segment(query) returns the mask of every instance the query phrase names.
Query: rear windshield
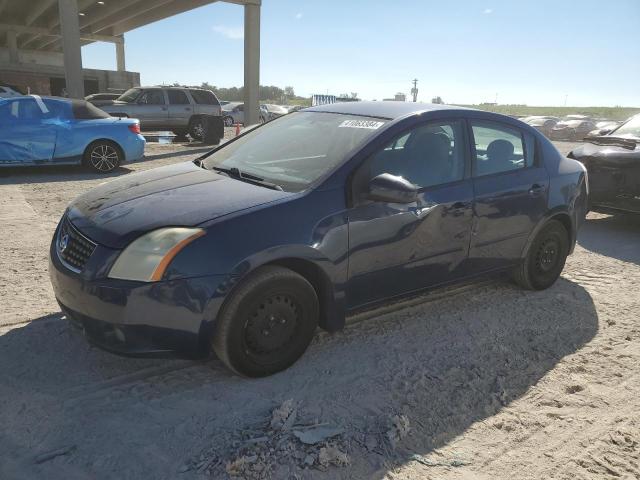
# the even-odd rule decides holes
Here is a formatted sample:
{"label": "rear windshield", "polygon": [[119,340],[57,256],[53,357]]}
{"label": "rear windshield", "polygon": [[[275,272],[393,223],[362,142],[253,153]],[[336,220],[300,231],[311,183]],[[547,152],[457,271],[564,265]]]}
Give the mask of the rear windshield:
{"label": "rear windshield", "polygon": [[96,119],[109,118],[110,115],[88,102],[81,100],[72,100],[72,109],[73,115],[75,119],[80,119],[84,120],[91,119]]}
{"label": "rear windshield", "polygon": [[198,104],[214,105],[221,106],[217,98],[213,92],[206,90],[189,90],[195,102]]}

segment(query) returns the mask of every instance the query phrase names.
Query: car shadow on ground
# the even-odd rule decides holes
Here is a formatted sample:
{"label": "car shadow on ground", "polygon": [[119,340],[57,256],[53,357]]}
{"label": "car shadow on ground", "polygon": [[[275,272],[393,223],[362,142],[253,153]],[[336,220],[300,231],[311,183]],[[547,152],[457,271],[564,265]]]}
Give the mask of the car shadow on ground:
{"label": "car shadow on ground", "polygon": [[618,213],[620,214],[590,216],[579,231],[578,242],[582,247],[595,253],[640,265],[640,215]]}
{"label": "car shadow on ground", "polygon": [[0,170],[0,185],[32,184],[93,180],[104,179],[106,180],[115,178],[132,172],[130,164],[126,164],[126,166],[122,166],[109,173],[99,173],[82,166],[71,165],[57,166],[50,165],[34,167],[6,168]]}
{"label": "car shadow on ground", "polygon": [[[0,476],[67,478],[175,478],[185,461],[216,445],[216,456],[234,458],[239,433],[249,430],[256,436],[265,435],[256,425],[268,425],[271,410],[290,397],[299,403],[299,423],[332,423],[343,427],[352,465],[323,472],[313,469],[288,471],[286,478],[295,473],[300,478],[382,478],[392,469],[409,461],[412,454],[424,455],[443,446],[478,421],[492,416],[528,391],[564,357],[580,350],[598,331],[598,317],[589,293],[579,285],[563,278],[545,292],[525,292],[501,280],[354,323],[338,334],[319,333],[305,356],[289,370],[265,379],[248,380],[231,375],[218,361],[158,360],[123,358],[92,348],[58,314],[34,321],[0,335],[0,396],[2,400],[0,448],[11,462],[0,468]],[[388,443],[389,418],[405,414],[411,425],[410,433],[394,447]],[[35,463],[35,455],[73,444],[73,452],[42,465]],[[197,472],[183,472],[179,478],[201,478]],[[365,436],[375,437],[374,447],[365,448]]]}

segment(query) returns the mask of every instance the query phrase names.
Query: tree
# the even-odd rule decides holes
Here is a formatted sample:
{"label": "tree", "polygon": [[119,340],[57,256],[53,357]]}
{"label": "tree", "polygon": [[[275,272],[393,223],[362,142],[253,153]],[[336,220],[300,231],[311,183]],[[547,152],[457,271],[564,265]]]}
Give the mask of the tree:
{"label": "tree", "polygon": [[291,98],[295,97],[295,95],[294,88],[291,86],[286,86],[284,90],[284,92],[285,96]]}

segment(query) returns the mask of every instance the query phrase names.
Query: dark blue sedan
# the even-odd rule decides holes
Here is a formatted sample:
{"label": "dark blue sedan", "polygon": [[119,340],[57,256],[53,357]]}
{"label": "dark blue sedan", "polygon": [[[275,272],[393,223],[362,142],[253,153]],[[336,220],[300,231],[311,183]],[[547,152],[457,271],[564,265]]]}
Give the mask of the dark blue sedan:
{"label": "dark blue sedan", "polygon": [[213,351],[234,371],[245,376],[264,376],[289,367],[304,353],[318,326],[331,332],[342,328],[349,312],[408,294],[497,271],[509,271],[524,289],[543,289],[552,285],[560,274],[587,211],[586,171],[579,162],[563,157],[543,135],[522,122],[496,114],[438,105],[363,102],[327,105],[287,115],[248,132],[192,162],[173,165],[131,175],[106,183],[77,198],[67,209],[55,233],[50,250],[51,278],[57,299],[69,321],[82,328],[91,342],[119,354],[152,354],[176,351],[192,354]]}

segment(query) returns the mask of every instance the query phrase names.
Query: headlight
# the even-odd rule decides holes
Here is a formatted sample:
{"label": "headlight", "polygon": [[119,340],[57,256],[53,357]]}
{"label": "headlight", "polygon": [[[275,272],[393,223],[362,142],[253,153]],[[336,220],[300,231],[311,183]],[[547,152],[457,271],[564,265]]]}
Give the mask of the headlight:
{"label": "headlight", "polygon": [[205,234],[204,230],[197,228],[169,227],[150,232],[135,240],[120,254],[109,272],[108,276],[112,278],[150,282],[161,280],[167,267],[171,261],[186,245]]}

